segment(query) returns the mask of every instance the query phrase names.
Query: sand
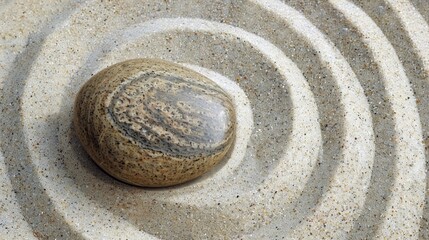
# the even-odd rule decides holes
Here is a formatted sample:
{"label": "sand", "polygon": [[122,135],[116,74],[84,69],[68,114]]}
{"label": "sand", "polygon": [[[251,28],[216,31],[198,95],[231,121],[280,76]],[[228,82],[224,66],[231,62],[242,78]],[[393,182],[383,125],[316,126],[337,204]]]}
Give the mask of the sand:
{"label": "sand", "polygon": [[[13,239],[364,239],[429,239],[429,86],[429,2],[422,0],[374,0],[284,1],[272,0],[202,1],[194,0],[172,1],[11,1],[0,1],[0,179],[0,238]],[[112,64],[134,58],[159,58],[182,64],[211,78],[232,96],[237,115],[237,140],[230,157],[226,162],[202,177],[183,185],[155,190],[128,185],[112,178],[93,163],[77,139],[72,124],[73,103],[78,90],[92,75]]]}

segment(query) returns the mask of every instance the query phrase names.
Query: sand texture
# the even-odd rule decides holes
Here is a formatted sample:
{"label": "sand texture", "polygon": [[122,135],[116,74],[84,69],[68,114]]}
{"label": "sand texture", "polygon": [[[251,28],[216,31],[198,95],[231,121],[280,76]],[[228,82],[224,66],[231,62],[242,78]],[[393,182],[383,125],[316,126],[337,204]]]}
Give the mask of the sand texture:
{"label": "sand texture", "polygon": [[[0,239],[429,239],[429,18],[429,0],[337,0],[315,1],[291,0],[224,0],[68,1],[0,0]],[[93,162],[78,140],[73,124],[73,109],[76,96],[87,80],[103,69],[116,63],[135,58],[163,59],[180,64],[211,79],[230,96],[236,115],[235,143],[227,159],[199,178],[174,187],[155,189],[136,187],[111,178]]]}

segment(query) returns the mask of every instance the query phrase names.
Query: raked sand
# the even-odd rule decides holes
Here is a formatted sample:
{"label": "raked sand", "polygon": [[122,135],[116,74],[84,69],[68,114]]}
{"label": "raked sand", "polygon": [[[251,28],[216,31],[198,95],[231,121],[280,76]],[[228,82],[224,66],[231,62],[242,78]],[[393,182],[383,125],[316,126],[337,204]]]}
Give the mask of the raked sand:
{"label": "raked sand", "polygon": [[[18,1],[2,0],[0,4],[0,172],[0,238],[15,239],[429,239],[429,68],[429,0],[370,0],[284,1],[274,0],[200,1],[194,0],[172,1]],[[135,187],[118,181],[103,172],[89,157],[77,139],[72,122],[74,99],[81,86],[93,75],[107,66],[132,58],[160,58],[184,65],[212,79],[231,95],[237,116],[236,142],[229,159],[201,178],[175,187],[154,189]]]}

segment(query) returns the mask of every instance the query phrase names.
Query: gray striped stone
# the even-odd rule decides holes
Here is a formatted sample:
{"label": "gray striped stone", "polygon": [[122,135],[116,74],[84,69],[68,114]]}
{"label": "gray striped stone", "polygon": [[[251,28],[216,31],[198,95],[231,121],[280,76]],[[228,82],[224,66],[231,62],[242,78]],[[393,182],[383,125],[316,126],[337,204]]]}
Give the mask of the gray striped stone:
{"label": "gray striped stone", "polygon": [[231,99],[216,83],[193,71],[176,64],[164,61],[151,59],[135,59],[116,64],[103,70],[94,76],[83,86],[76,99],[74,121],[77,134],[84,147],[95,162],[110,175],[125,182],[136,185],[153,187],[168,186],[182,183],[198,177],[209,170],[223,159],[233,145],[235,133],[235,112]]}

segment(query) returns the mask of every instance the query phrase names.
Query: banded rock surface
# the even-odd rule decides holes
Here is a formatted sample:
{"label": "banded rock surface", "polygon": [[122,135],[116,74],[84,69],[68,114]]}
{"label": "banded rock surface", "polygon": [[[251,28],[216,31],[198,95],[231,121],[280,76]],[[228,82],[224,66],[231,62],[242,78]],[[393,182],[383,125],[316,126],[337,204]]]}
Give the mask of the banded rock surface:
{"label": "banded rock surface", "polygon": [[176,64],[160,60],[148,59],[135,59],[119,63],[104,69],[89,80],[81,89],[76,99],[74,121],[77,134],[84,147],[95,162],[109,174],[122,181],[136,185],[153,187],[168,186],[182,183],[198,177],[209,170],[223,159],[233,144],[235,132],[235,112],[230,98],[216,83],[193,71]]}
{"label": "banded rock surface", "polygon": [[[96,239],[100,237],[118,239],[217,239],[429,239],[429,0],[348,0],[306,1],[298,0],[182,1],[136,0],[114,1],[45,1],[42,9],[39,1],[2,1],[0,15],[4,22],[0,36],[1,144],[0,148],[1,216],[0,236],[9,239]],[[227,161],[211,177],[175,188],[148,189],[126,186],[110,178],[91,162],[70,125],[73,114],[75,96],[81,87],[100,67],[135,58],[164,59],[177,62],[213,80],[233,98],[236,115],[235,144]]]}

